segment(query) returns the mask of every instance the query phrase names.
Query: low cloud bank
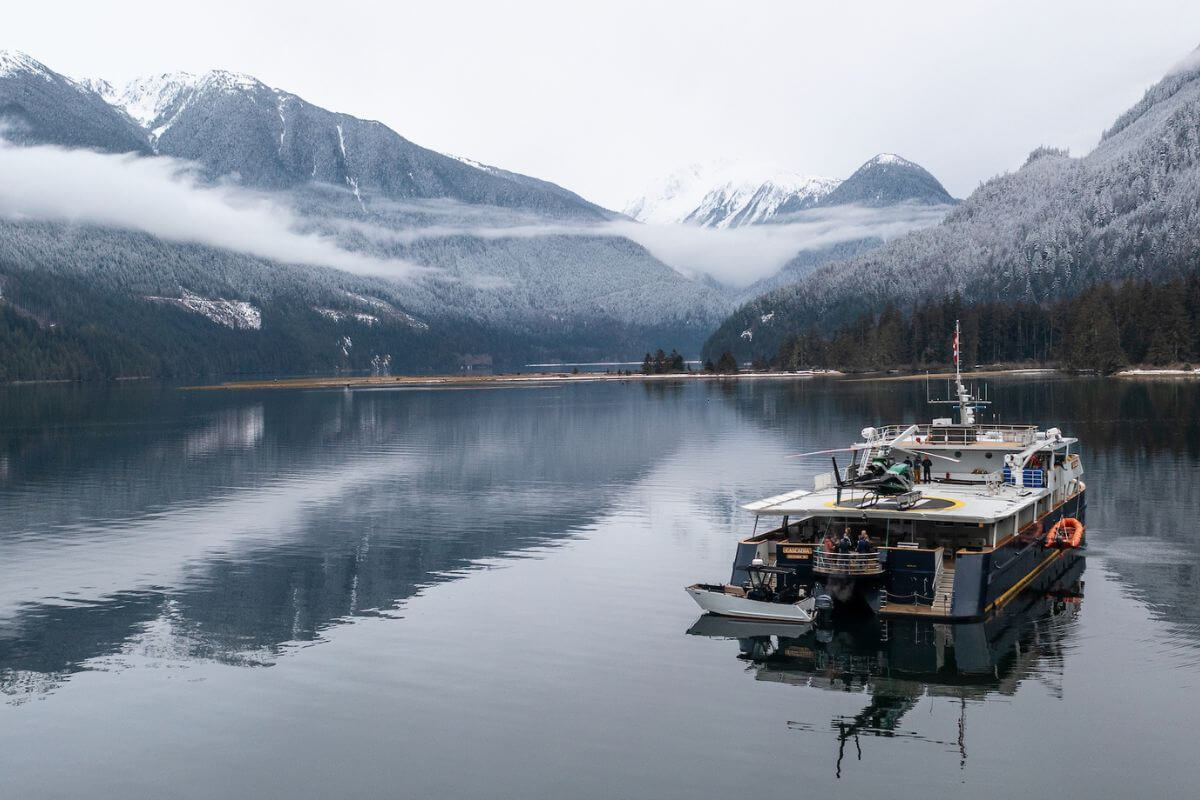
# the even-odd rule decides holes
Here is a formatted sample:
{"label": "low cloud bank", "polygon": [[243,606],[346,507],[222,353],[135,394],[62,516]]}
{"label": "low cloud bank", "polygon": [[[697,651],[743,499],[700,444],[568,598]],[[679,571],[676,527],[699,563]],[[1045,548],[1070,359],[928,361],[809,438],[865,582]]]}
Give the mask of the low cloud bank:
{"label": "low cloud bank", "polygon": [[422,207],[428,217],[445,219],[417,227],[392,227],[370,222],[339,220],[334,225],[342,231],[352,231],[374,241],[408,245],[420,240],[464,236],[491,240],[556,236],[607,236],[627,238],[641,245],[662,262],[689,278],[705,275],[733,288],[743,288],[773,275],[800,252],[865,238],[890,239],[940,222],[952,207],[906,204],[882,208],[846,206],[800,212],[779,223],[720,229],[705,228],[683,224],[655,225],[626,220],[616,220],[603,223],[553,223],[510,214],[503,210],[495,210],[491,221],[463,207],[438,201]]}
{"label": "low cloud bank", "polygon": [[1192,71],[1200,68],[1200,48],[1197,48],[1172,66],[1167,72],[1166,76],[1174,75]]}
{"label": "low cloud bank", "polygon": [[[868,237],[887,239],[939,222],[950,207],[903,205],[880,209],[850,206],[801,212],[780,223],[715,230],[685,225],[647,225],[624,219],[598,223],[547,221],[526,213],[439,200],[398,203],[386,200],[368,201],[368,211],[382,211],[373,221],[300,216],[289,207],[289,199],[225,184],[213,186],[201,182],[194,164],[172,158],[109,154],[47,146],[18,147],[5,142],[0,129],[0,216],[98,225],[141,231],[166,240],[204,244],[290,264],[330,267],[350,272],[399,279],[425,276],[452,281],[446,272],[401,258],[359,252],[338,244],[339,235],[351,233],[373,242],[407,245],[423,240],[464,236],[490,240],[555,236],[618,237],[635,241],[664,263],[687,277],[707,276],[738,290],[777,273],[796,253]],[[388,219],[396,211],[408,219]]]}
{"label": "low cloud bank", "polygon": [[616,222],[608,224],[614,232],[638,242],[660,260],[685,274],[699,272],[734,288],[743,288],[775,274],[798,253],[865,238],[891,239],[917,229],[937,224],[948,213],[950,206],[906,205],[883,208],[846,206],[800,212],[785,222],[724,229],[702,228],[684,225],[642,225],[631,222]]}
{"label": "low cloud bank", "polygon": [[167,240],[203,244],[291,264],[331,267],[351,272],[406,279],[432,270],[403,260],[378,258],[340,248],[332,236],[297,231],[301,221],[292,211],[263,194],[225,185],[207,186],[200,184],[193,164],[166,157],[149,158],[46,146],[17,147],[0,139],[0,216],[108,226],[139,231]]}

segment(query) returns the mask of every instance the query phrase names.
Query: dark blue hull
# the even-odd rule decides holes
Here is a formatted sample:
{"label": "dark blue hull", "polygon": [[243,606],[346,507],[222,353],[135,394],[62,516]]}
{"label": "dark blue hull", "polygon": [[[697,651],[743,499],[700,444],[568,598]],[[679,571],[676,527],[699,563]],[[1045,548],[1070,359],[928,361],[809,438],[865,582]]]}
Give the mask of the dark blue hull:
{"label": "dark blue hull", "polygon": [[950,616],[959,619],[970,619],[982,617],[1006,605],[1028,583],[1056,562],[1060,562],[1071,549],[1044,546],[1044,532],[1064,517],[1072,517],[1084,524],[1086,509],[1086,491],[1081,491],[1057,508],[1050,511],[1039,520],[1040,525],[1033,525],[989,552],[960,555],[956,560],[953,599]]}

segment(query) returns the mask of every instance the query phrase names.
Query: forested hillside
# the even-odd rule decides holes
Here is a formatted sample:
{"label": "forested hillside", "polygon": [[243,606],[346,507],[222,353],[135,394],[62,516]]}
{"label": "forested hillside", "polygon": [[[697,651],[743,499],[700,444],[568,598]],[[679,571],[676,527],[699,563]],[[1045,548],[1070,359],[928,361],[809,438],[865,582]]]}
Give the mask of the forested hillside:
{"label": "forested hillside", "polygon": [[827,264],[796,284],[772,291],[746,304],[722,324],[705,346],[705,358],[713,358],[728,349],[744,360],[775,355],[784,341],[813,328],[829,333],[848,321],[879,315],[889,304],[906,319],[921,305],[957,294],[969,305],[998,301],[1042,304],[1073,297],[1095,285],[1134,278],[1163,283],[1188,276],[1200,256],[1200,71],[1195,68],[1166,77],[1108,131],[1095,151],[1080,159],[1049,147],[1035,150],[1021,169],[986,182],[935,227],[916,232],[848,260]]}
{"label": "forested hillside", "polygon": [[[509,293],[510,307],[490,304],[469,315],[456,311],[455,296],[505,297],[506,286],[491,292],[448,276],[402,281],[352,274],[339,270],[291,266],[201,245],[166,242],[146,234],[87,226],[0,219],[0,380],[142,376],[181,377],[235,373],[299,373],[336,370],[449,371],[478,366],[518,369],[530,361],[599,360],[643,350],[646,338],[680,346],[681,339],[695,344],[707,326],[663,314],[654,317],[655,305],[630,303],[640,318],[604,313],[605,304],[618,301],[603,296],[567,324],[554,312],[564,305],[561,299],[535,313],[528,296]],[[644,258],[631,243],[630,269],[645,268]],[[495,242],[491,254],[504,253],[504,242]],[[535,241],[516,240],[516,246],[534,247]],[[662,288],[643,280],[648,293]],[[587,273],[563,272],[584,281]]]}
{"label": "forested hillside", "polygon": [[248,76],[222,72],[159,75],[116,88],[100,80],[73,81],[23,54],[0,51],[0,157],[7,181],[0,185],[0,350],[7,379],[351,370],[454,370],[466,367],[516,368],[533,361],[619,360],[640,357],[649,342],[694,353],[731,302],[716,286],[681,274],[606,225],[618,216],[552,183],[422,148],[379,123],[332,112]]}
{"label": "forested hillside", "polygon": [[1112,372],[1131,363],[1165,367],[1190,365],[1200,358],[1200,269],[1187,276],[1160,283],[1132,279],[1115,286],[1103,282],[1072,298],[1044,304],[1019,301],[992,301],[968,305],[958,295],[917,304],[907,316],[890,304],[878,314],[868,314],[840,326],[834,333],[824,333],[815,326],[784,341],[770,363],[785,370],[828,367],[870,370],[905,367],[915,369],[943,367],[949,363],[956,320],[961,322],[961,361],[965,366],[1026,363],[1053,364],[1072,369]]}

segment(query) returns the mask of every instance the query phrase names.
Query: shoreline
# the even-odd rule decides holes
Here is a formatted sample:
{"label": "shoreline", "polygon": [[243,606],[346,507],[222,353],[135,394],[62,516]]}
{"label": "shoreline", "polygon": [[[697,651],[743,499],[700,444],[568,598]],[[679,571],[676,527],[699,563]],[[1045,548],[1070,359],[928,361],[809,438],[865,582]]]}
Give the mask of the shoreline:
{"label": "shoreline", "polygon": [[[848,373],[836,370],[803,370],[794,372],[743,372],[728,374],[698,372],[651,374],[634,373],[627,375],[593,372],[570,373],[564,372],[530,373],[413,375],[409,376],[317,376],[223,381],[218,383],[181,385],[174,388],[187,391],[290,389],[380,388],[384,387],[431,388],[509,387],[580,382],[623,381],[646,382],[692,380],[708,381],[749,380],[807,380],[815,378],[828,378],[856,382],[902,382],[922,380],[945,380],[954,378],[953,372],[891,374],[882,372]],[[1127,379],[1200,378],[1200,369],[1172,369],[1128,368],[1105,377]],[[1055,368],[1028,367],[1024,368],[979,370],[962,373],[965,378],[1009,377],[1039,377],[1072,373]],[[31,379],[2,382],[10,387],[55,384],[92,383],[73,379]],[[102,382],[153,381],[147,376],[109,378]]]}
{"label": "shoreline", "polygon": [[1200,378],[1200,368],[1194,369],[1151,369],[1131,368],[1114,373],[1113,377],[1124,378]]}
{"label": "shoreline", "polygon": [[407,387],[420,388],[495,386],[499,387],[542,384],[611,381],[650,382],[676,380],[805,379],[817,377],[840,377],[843,373],[831,371],[819,372],[779,372],[723,374],[702,372],[622,375],[610,373],[511,373],[492,375],[386,376],[336,376],[293,378],[266,380],[231,381],[216,384],[181,386],[180,390],[195,391],[234,390]]}
{"label": "shoreline", "polygon": [[[1053,374],[1070,374],[1056,368],[1016,368],[1010,369],[977,370],[961,373],[964,378],[996,377],[1007,376],[1011,377],[1028,376],[1043,376]],[[954,372],[938,372],[934,373],[880,374],[879,372],[867,377],[847,378],[851,381],[865,381],[885,382],[952,379],[956,376]]]}
{"label": "shoreline", "polygon": [[[887,382],[953,378],[955,373],[873,374],[857,377],[835,370],[787,372],[745,372],[725,374],[703,372],[623,375],[610,373],[509,373],[489,375],[377,376],[320,376],[293,378],[228,381],[215,384],[191,385],[178,387],[187,391],[293,389],[340,389],[393,387],[414,388],[433,388],[508,387],[565,383],[615,381],[652,382],[662,381],[797,380],[828,378],[857,382]],[[1022,368],[1005,370],[987,370],[964,373],[968,377],[1039,376],[1060,373],[1056,368]]]}

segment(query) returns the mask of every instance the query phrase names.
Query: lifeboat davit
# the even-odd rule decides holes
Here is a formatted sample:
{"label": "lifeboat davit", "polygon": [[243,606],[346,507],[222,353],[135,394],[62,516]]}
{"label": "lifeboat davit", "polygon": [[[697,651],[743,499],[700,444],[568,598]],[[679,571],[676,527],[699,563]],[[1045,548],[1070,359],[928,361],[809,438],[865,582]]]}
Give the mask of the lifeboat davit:
{"label": "lifeboat davit", "polygon": [[1045,543],[1047,547],[1051,546],[1077,548],[1082,544],[1085,529],[1083,524],[1078,519],[1070,517],[1064,517],[1054,524],[1047,534]]}

